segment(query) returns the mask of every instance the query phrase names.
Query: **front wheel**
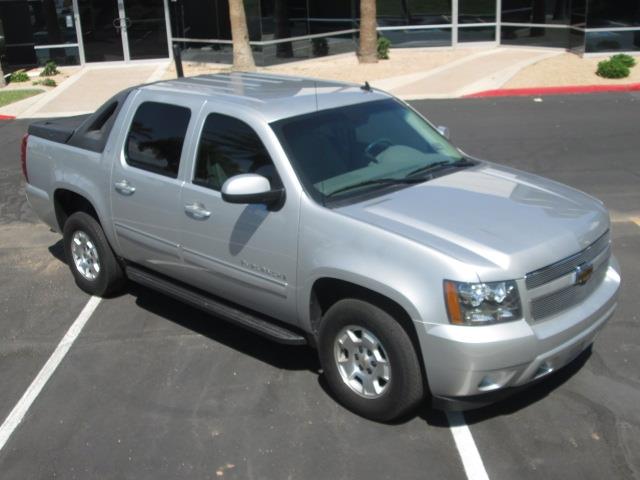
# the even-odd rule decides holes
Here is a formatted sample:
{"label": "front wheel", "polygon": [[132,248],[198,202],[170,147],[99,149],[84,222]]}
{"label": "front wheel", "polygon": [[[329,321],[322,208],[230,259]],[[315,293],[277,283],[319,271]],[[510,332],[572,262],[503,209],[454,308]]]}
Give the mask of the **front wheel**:
{"label": "front wheel", "polygon": [[70,216],[64,224],[63,233],[64,248],[68,264],[78,286],[84,291],[92,295],[105,296],[114,293],[122,287],[125,281],[125,275],[113,252],[99,223],[91,216],[83,212],[76,212]]}
{"label": "front wheel", "polygon": [[345,299],[337,302],[328,310],[323,318],[320,328],[318,345],[320,360],[327,383],[338,400],[345,406],[361,416],[377,421],[390,421],[408,413],[424,398],[424,386],[418,358],[412,342],[404,328],[386,311],[370,303],[355,299]]}

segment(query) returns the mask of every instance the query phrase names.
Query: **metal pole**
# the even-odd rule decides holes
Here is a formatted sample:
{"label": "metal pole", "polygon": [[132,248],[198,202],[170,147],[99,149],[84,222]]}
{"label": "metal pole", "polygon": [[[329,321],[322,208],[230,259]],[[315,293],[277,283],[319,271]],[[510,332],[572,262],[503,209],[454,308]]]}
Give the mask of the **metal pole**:
{"label": "metal pole", "polygon": [[172,49],[173,47],[173,55],[176,69],[177,77],[180,78],[184,77],[182,62],[180,45],[176,43],[174,43]]}

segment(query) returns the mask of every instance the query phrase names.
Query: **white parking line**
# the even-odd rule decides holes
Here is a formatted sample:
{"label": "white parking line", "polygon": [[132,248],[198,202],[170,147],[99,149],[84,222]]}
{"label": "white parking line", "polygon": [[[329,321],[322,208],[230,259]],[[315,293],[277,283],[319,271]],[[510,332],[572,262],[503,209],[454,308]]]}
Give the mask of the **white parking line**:
{"label": "white parking line", "polygon": [[7,441],[23,419],[32,404],[65,356],[102,299],[98,297],[91,297],[83,309],[68,330],[54,351],[13,409],[0,427],[0,451],[4,447]]}
{"label": "white parking line", "polygon": [[466,475],[469,480],[488,480],[489,478],[478,450],[472,435],[465,421],[464,416],[461,412],[447,412],[446,414],[450,429],[463,464]]}

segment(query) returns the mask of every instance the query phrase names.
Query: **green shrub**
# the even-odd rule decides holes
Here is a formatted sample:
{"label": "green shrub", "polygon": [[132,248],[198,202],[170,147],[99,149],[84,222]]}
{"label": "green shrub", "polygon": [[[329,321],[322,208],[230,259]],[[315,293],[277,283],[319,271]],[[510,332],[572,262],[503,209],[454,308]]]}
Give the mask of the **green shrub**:
{"label": "green shrub", "polygon": [[599,62],[596,74],[604,78],[610,78],[615,79],[628,77],[630,73],[629,67],[619,62],[610,59]]}
{"label": "green shrub", "polygon": [[55,80],[51,78],[45,78],[43,79],[37,80],[33,82],[33,85],[40,85],[50,87],[54,87],[58,86]]}
{"label": "green shrub", "polygon": [[389,59],[389,50],[391,45],[391,41],[387,38],[382,36],[377,39],[377,59]]}
{"label": "green shrub", "polygon": [[628,68],[634,67],[636,64],[636,60],[632,56],[625,54],[616,54],[609,59],[613,61],[620,63],[624,65]]}
{"label": "green shrub", "polygon": [[11,74],[8,81],[17,83],[20,82],[25,82],[29,81],[29,77],[27,73],[23,70],[19,70],[12,73]]}
{"label": "green shrub", "polygon": [[53,61],[50,61],[45,64],[40,74],[41,77],[48,77],[53,76],[58,74],[59,72],[57,68],[57,64]]}

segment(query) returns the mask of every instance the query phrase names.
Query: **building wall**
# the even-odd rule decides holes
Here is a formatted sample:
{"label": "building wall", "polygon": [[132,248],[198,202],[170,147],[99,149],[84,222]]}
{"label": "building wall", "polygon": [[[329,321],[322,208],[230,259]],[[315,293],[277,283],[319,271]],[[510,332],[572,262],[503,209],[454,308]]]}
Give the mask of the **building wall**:
{"label": "building wall", "polygon": [[[487,42],[515,45],[566,48],[578,53],[640,51],[640,0],[377,0],[379,31],[397,47],[443,47],[472,42]],[[119,31],[110,32],[112,19],[103,22],[93,14],[99,9],[117,16],[117,0],[0,0],[0,54],[6,70],[39,64],[51,59],[62,65],[79,63],[84,57],[88,61],[118,60],[124,58]],[[263,65],[352,51],[357,47],[359,0],[245,0],[249,33],[257,64]],[[183,50],[184,59],[231,62],[231,38],[227,0],[168,0],[172,38]],[[138,10],[138,18],[145,20],[147,11],[154,12],[154,28],[130,26],[130,59],[164,56],[169,54],[161,39],[167,32],[157,6],[163,0],[123,0],[128,17]],[[92,38],[98,31],[93,24],[99,19],[107,38]],[[89,45],[105,45],[110,51],[89,53]],[[74,13],[79,13],[81,26],[75,21]],[[145,40],[158,47],[144,46]],[[74,3],[78,4],[81,12],[75,12]],[[139,25],[152,25],[148,20]]]}

